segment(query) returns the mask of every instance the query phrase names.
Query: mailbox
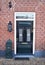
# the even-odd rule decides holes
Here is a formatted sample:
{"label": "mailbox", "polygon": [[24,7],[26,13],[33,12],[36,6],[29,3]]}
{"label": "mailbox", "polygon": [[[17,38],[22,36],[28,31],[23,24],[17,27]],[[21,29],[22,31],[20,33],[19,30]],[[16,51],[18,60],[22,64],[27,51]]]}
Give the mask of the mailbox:
{"label": "mailbox", "polygon": [[6,44],[5,56],[7,58],[12,58],[12,41],[9,39]]}

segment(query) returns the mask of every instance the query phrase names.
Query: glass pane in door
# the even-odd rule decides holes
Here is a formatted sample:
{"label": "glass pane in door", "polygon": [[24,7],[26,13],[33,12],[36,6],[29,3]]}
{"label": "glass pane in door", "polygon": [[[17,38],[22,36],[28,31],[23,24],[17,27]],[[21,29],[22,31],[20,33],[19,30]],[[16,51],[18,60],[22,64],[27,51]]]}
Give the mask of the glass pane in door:
{"label": "glass pane in door", "polygon": [[31,33],[30,29],[27,29],[27,42],[30,42],[31,40],[31,36],[29,35],[31,35],[30,31]]}
{"label": "glass pane in door", "polygon": [[23,33],[22,35],[23,29],[19,29],[19,42],[22,42],[23,40]]}

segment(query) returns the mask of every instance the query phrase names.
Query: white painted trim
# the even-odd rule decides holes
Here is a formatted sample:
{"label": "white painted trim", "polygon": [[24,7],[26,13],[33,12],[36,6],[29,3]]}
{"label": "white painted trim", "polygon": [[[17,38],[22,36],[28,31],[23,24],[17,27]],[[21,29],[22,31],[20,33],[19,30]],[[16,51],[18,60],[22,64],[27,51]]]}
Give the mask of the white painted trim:
{"label": "white painted trim", "polygon": [[16,13],[14,13],[14,54],[16,54]]}
{"label": "white painted trim", "polygon": [[34,12],[34,17],[33,28],[33,55],[35,52],[35,14]]}
{"label": "white painted trim", "polygon": [[[28,21],[34,21],[33,23],[33,55],[35,53],[35,12],[28,12],[28,13],[33,13],[34,14],[34,19],[16,19],[16,15],[17,13],[23,13],[23,12],[16,12],[14,13],[14,54],[16,54],[16,20],[28,20]],[[25,13],[25,12],[24,13]]]}
{"label": "white painted trim", "polygon": [[18,20],[23,21],[34,21],[34,19],[16,19],[18,22]]}

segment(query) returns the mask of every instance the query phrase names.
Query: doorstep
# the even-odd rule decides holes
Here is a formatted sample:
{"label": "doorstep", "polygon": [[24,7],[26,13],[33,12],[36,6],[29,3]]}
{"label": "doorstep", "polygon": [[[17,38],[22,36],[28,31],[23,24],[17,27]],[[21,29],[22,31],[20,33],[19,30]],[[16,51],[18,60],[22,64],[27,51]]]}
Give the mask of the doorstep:
{"label": "doorstep", "polygon": [[14,58],[17,59],[23,59],[34,58],[34,55],[15,55]]}

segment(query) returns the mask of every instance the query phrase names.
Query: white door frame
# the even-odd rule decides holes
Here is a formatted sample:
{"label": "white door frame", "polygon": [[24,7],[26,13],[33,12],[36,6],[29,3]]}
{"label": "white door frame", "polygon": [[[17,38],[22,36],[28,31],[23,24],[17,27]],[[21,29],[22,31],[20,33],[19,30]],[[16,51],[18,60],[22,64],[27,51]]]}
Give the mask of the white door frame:
{"label": "white door frame", "polygon": [[[18,14],[19,15],[18,13],[27,13],[27,12],[15,12],[14,15],[14,54],[16,54],[16,20],[20,21],[18,20],[22,21],[21,20],[25,21],[23,20],[33,21],[33,55],[35,52],[35,12],[28,12],[28,15],[29,13],[30,15],[33,14],[32,16],[34,17],[31,19],[32,18],[28,19],[16,19],[16,15]],[[22,15],[23,14],[21,14],[21,15]]]}

